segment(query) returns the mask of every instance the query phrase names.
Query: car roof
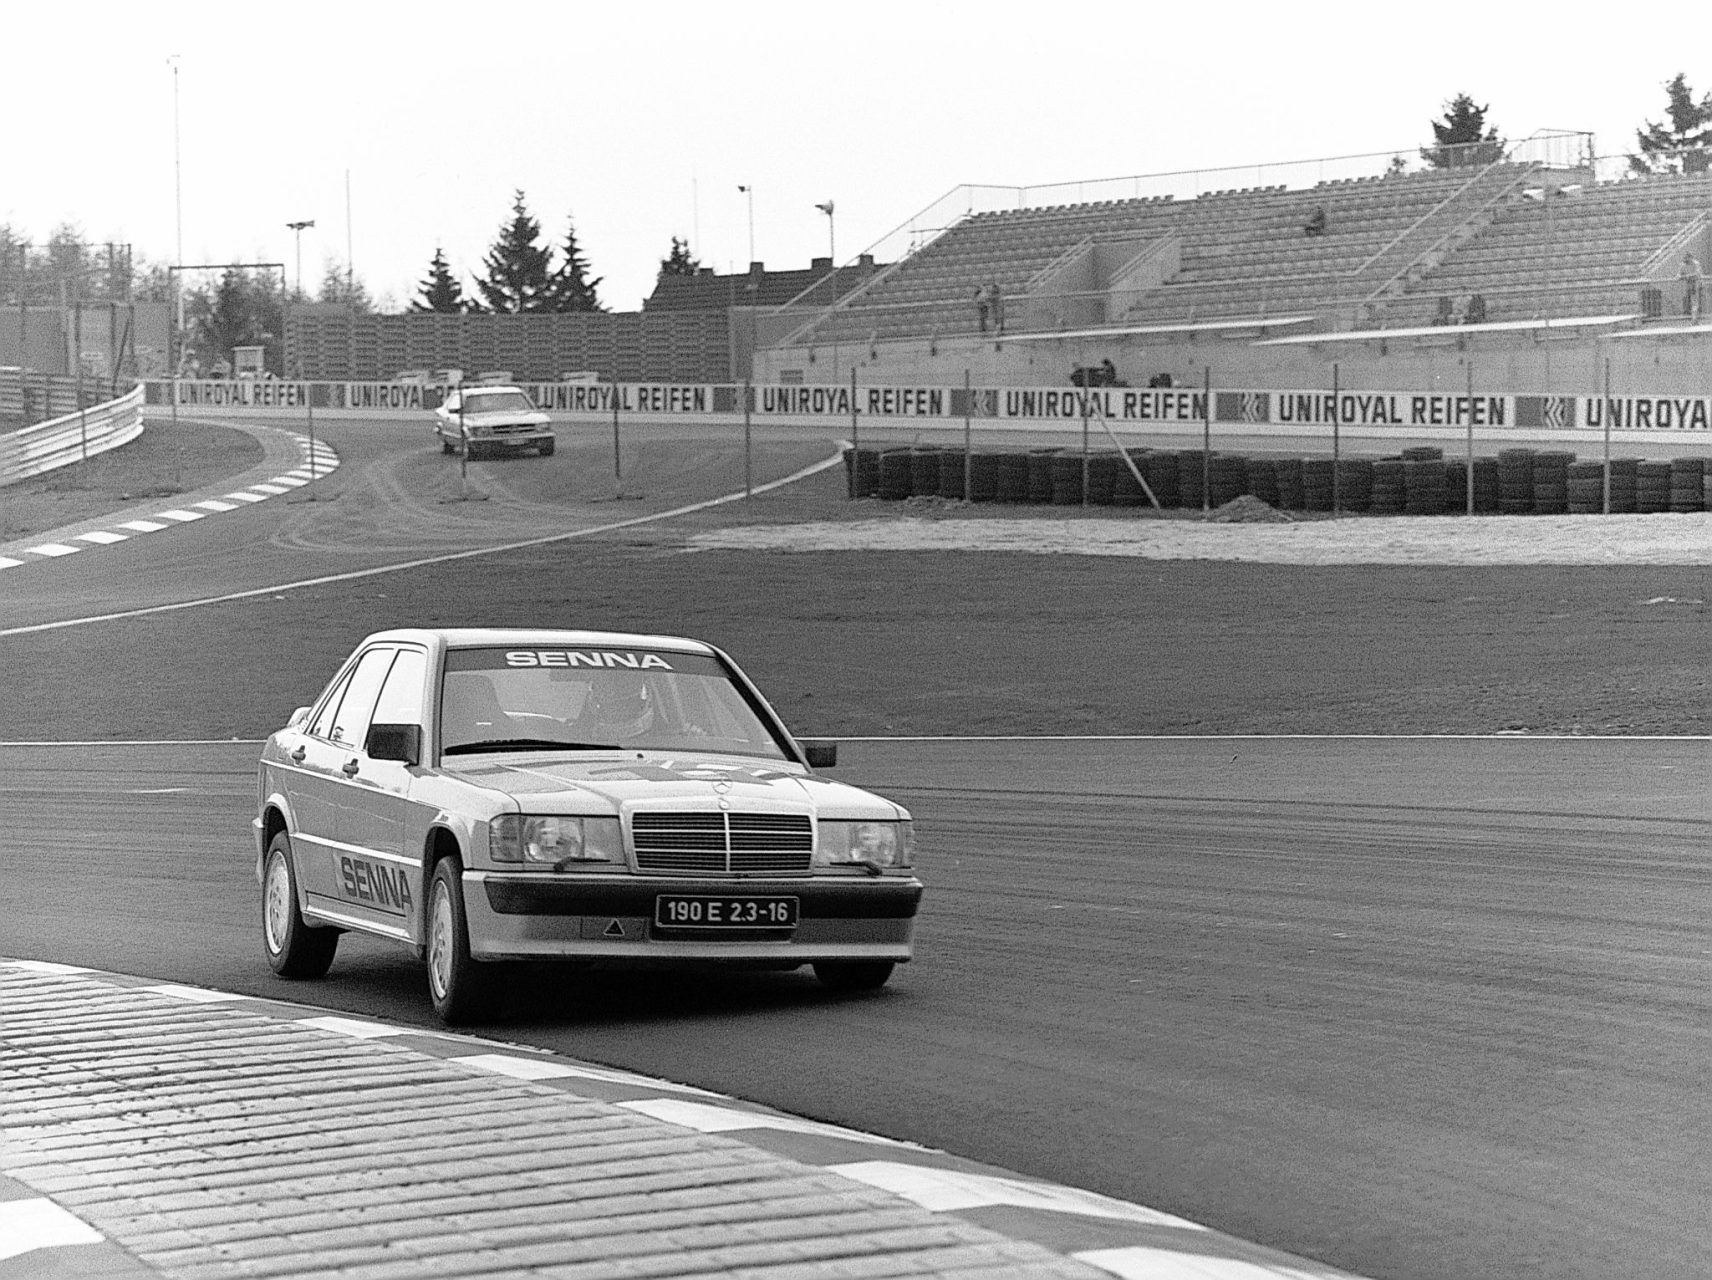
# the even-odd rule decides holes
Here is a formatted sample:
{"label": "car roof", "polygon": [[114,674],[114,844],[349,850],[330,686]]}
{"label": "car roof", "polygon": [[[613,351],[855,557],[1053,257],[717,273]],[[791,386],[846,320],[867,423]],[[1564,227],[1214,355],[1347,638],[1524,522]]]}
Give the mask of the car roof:
{"label": "car roof", "polygon": [[512,646],[527,647],[607,648],[650,648],[713,655],[718,652],[713,646],[690,638],[635,633],[583,630],[532,628],[398,628],[372,634],[364,640],[364,644],[388,641],[407,641],[448,648]]}
{"label": "car roof", "polygon": [[522,394],[522,389],[516,385],[484,384],[472,384],[465,384],[459,389],[464,396],[469,397],[483,394],[512,392]]}

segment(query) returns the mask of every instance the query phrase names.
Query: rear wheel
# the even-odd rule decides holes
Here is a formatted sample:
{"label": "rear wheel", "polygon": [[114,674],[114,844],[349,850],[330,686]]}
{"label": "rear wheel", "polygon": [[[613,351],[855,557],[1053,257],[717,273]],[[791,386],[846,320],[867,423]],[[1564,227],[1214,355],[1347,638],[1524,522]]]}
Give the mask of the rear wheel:
{"label": "rear wheel", "polygon": [[476,962],[470,954],[467,922],[462,894],[461,863],[456,857],[446,857],[437,862],[429,884],[426,953],[430,998],[436,1014],[450,1026],[480,1020],[490,1008],[492,975],[489,967]]}
{"label": "rear wheel", "polygon": [[298,904],[298,892],[289,836],[281,830],[270,843],[264,866],[262,894],[264,947],[271,967],[280,976],[288,978],[319,978],[327,972],[335,956],[339,935],[337,929],[310,927],[302,917]]}
{"label": "rear wheel", "polygon": [[895,961],[820,961],[813,964],[816,976],[822,984],[833,991],[846,992],[873,990],[884,986],[893,972]]}
{"label": "rear wheel", "polygon": [[452,455],[456,453],[456,447],[451,439],[447,437],[441,437],[441,444],[442,450],[445,455]]}

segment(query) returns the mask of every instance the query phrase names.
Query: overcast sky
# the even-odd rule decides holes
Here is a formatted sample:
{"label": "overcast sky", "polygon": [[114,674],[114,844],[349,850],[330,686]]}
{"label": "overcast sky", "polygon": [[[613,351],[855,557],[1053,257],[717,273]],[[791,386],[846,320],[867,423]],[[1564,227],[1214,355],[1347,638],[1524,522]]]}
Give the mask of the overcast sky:
{"label": "overcast sky", "polygon": [[[1593,6],[1258,3],[846,3],[462,3],[135,4],[32,5],[7,17],[0,87],[0,219],[40,240],[68,219],[93,239],[126,241],[151,260],[172,261],[180,205],[184,261],[296,260],[289,220],[314,219],[302,238],[302,279],[313,290],[328,260],[347,258],[375,297],[401,307],[413,297],[438,244],[467,287],[521,188],[546,237],[560,243],[569,217],[609,308],[638,308],[675,234],[722,272],[748,263],[751,185],[755,255],[771,268],[803,268],[835,239],[844,260],[961,183],[1023,185],[1418,148],[1451,96],[1468,91],[1509,139],[1548,129],[1590,130],[1602,155],[1633,150],[1635,127],[1664,115],[1664,82],[1682,70],[1698,92],[1712,87],[1704,5]],[[174,72],[176,54],[181,197],[175,197]],[[815,204],[835,201],[832,224]]]}

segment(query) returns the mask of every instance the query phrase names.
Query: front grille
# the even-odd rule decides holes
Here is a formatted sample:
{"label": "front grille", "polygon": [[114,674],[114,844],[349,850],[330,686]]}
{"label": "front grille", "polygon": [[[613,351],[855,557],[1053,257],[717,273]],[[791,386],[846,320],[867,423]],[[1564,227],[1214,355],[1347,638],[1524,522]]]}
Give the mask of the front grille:
{"label": "front grille", "polygon": [[691,813],[635,813],[632,818],[632,834],[638,868],[642,871],[719,874],[737,872],[784,874],[806,872],[810,867],[813,845],[812,826],[807,815],[699,812]]}

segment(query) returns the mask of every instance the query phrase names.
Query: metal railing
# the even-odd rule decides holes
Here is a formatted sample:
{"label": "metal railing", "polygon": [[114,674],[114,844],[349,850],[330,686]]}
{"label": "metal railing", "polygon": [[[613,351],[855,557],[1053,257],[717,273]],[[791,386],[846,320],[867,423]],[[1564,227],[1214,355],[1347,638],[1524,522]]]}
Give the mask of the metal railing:
{"label": "metal railing", "polygon": [[144,391],[141,383],[125,395],[104,403],[79,409],[48,420],[0,434],[0,487],[80,462],[134,440],[143,430],[142,410]]}

